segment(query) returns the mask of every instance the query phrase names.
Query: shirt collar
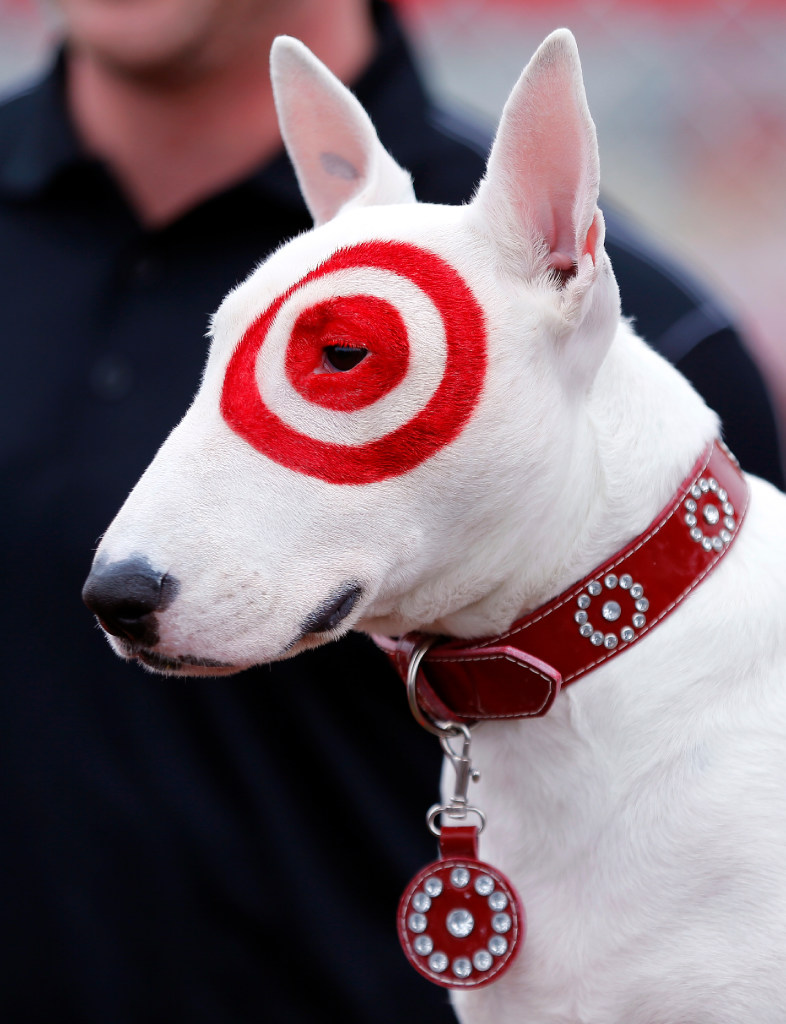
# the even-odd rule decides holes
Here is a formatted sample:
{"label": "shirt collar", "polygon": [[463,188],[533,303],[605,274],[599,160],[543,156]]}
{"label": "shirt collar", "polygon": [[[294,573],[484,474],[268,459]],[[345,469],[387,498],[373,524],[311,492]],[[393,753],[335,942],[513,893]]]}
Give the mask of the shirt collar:
{"label": "shirt collar", "polygon": [[31,197],[46,189],[62,171],[76,164],[93,162],[83,149],[72,126],[66,107],[65,92],[65,58],[61,49],[42,78],[16,97],[15,105],[18,128],[15,143],[8,147],[4,158],[0,158],[0,191],[21,198]]}

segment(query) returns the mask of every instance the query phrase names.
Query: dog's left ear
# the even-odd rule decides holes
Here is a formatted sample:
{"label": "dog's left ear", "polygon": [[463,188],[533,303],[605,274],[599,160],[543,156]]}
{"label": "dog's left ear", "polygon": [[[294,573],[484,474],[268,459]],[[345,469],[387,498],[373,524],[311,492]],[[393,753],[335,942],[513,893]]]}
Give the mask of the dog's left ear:
{"label": "dog's left ear", "polygon": [[506,103],[484,177],[472,206],[500,245],[507,267],[528,280],[549,275],[563,293],[563,308],[575,307],[595,278],[603,255],[604,223],[597,205],[599,186],[599,164],[596,132],[587,104],[577,46],[570,31],[562,29],[550,34],[527,66]]}
{"label": "dog's left ear", "polygon": [[281,36],[274,41],[271,53],[271,77],[282,136],[295,170],[302,194],[317,226],[331,219],[341,210],[350,207],[415,201],[410,177],[384,149],[368,116],[356,98],[307,47],[293,37]]}

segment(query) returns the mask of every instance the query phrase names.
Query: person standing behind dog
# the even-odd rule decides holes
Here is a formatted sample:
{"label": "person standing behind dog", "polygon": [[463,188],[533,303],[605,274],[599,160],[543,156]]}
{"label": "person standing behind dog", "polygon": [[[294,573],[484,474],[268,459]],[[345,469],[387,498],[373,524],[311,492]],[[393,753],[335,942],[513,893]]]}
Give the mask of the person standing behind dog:
{"label": "person standing behind dog", "polygon": [[[396,159],[411,171],[421,200],[454,203],[468,199],[484,167],[483,153],[457,136],[458,127],[428,103],[391,10],[362,0],[125,0],[62,0],[67,38],[52,70],[39,84],[0,108],[0,235],[4,373],[0,387],[4,608],[0,754],[4,954],[0,982],[0,1018],[16,1024],[49,1020],[64,1024],[238,1024],[257,1022],[452,1020],[445,995],[414,975],[398,949],[394,924],[397,897],[411,875],[436,854],[422,818],[437,792],[439,745],[411,722],[399,681],[370,642],[359,636],[231,680],[160,680],[120,662],[103,642],[78,597],[96,539],[194,393],[205,354],[204,328],[224,294],[281,241],[311,224],[279,138],[266,67],[270,42],[281,31],[298,36],[354,88]],[[761,380],[728,319],[683,275],[652,254],[630,228],[610,212],[609,248],[629,315],[635,315],[640,331],[685,371],[725,419],[727,440],[748,469],[781,481],[773,418]]]}

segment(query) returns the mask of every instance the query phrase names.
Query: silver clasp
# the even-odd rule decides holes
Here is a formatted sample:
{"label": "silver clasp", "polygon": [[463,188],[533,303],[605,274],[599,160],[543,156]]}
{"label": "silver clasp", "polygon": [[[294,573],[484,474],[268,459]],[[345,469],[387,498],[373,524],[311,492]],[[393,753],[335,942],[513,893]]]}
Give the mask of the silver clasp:
{"label": "silver clasp", "polygon": [[[469,803],[468,794],[470,782],[477,782],[480,778],[480,772],[473,768],[470,756],[471,734],[469,727],[464,724],[454,724],[450,733],[445,732],[440,737],[440,743],[455,772],[455,781],[453,794],[448,804],[438,804],[431,807],[427,815],[428,828],[439,837],[441,830],[436,823],[436,819],[443,814],[454,820],[464,820],[470,812],[476,814],[480,820],[479,833],[485,828],[486,820],[484,813],[478,808]],[[463,737],[461,753],[457,753],[451,745],[451,740],[459,736]]]}
{"label": "silver clasp", "polygon": [[[437,637],[425,637],[414,649],[409,663],[406,684],[410,709],[417,722],[428,731],[439,737],[443,751],[453,767],[456,775],[453,795],[448,804],[436,804],[429,809],[427,816],[428,827],[434,835],[440,836],[441,830],[435,820],[444,813],[453,820],[464,820],[470,812],[476,814],[480,820],[479,833],[485,828],[486,818],[481,810],[469,804],[468,799],[469,783],[480,780],[480,772],[472,767],[470,755],[471,731],[467,724],[431,719],[424,714],[417,701],[417,679],[420,663],[430,647],[436,642]],[[461,754],[457,753],[451,745],[451,740],[463,736]]]}

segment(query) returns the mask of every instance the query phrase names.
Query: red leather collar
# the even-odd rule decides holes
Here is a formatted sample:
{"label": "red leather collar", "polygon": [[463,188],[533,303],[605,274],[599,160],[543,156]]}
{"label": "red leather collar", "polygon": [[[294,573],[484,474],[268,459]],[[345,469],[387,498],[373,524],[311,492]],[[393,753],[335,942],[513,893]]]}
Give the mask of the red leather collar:
{"label": "red leather collar", "polygon": [[[737,462],[721,442],[715,442],[705,451],[670,502],[644,532],[582,580],[499,635],[472,641],[439,638],[424,655],[417,678],[415,697],[424,716],[436,721],[470,723],[481,720],[543,716],[548,711],[561,687],[575,681],[610,658],[628,649],[671,613],[716,566],[736,537],[748,506],[748,487]],[[374,640],[389,655],[405,681],[413,654],[424,640],[424,634],[411,633],[397,639],[375,636]]]}

